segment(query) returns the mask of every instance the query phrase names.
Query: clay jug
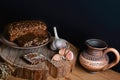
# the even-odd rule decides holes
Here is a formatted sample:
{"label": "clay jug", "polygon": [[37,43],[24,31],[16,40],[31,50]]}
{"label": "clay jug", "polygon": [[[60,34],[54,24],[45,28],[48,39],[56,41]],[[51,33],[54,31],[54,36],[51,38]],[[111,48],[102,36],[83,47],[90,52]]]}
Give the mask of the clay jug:
{"label": "clay jug", "polygon": [[[87,44],[87,49],[82,52],[79,57],[79,60],[82,66],[86,69],[91,72],[94,72],[103,71],[110,68],[114,66],[119,62],[120,58],[119,52],[115,49],[113,48],[108,48],[107,44],[105,44],[107,43],[99,39],[89,39],[85,41],[86,46]],[[110,62],[109,64],[109,56],[106,54],[110,54],[108,53],[111,52],[115,55],[115,60]]]}

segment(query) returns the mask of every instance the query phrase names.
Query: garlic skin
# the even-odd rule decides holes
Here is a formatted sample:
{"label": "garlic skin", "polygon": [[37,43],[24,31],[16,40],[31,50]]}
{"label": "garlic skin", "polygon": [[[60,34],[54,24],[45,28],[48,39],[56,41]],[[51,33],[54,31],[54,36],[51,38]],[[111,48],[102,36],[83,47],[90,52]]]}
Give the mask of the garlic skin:
{"label": "garlic skin", "polygon": [[66,60],[73,60],[74,58],[74,56],[72,51],[70,51],[66,54],[65,58],[66,56]]}
{"label": "garlic skin", "polygon": [[67,41],[58,37],[57,30],[55,26],[54,28],[54,32],[55,38],[51,44],[50,48],[53,50],[58,50],[64,48],[68,47],[67,46]]}
{"label": "garlic skin", "polygon": [[71,50],[66,48],[63,48],[59,50],[59,54],[65,57],[66,60],[73,60],[74,59],[74,55],[72,51]]}
{"label": "garlic skin", "polygon": [[63,49],[60,49],[58,53],[63,56],[65,55],[65,52],[66,48],[61,48]]}
{"label": "garlic skin", "polygon": [[57,61],[58,61],[62,60],[62,56],[59,54],[55,54],[52,58],[52,60]]}
{"label": "garlic skin", "polygon": [[54,40],[51,45],[51,49],[54,50],[59,50],[60,49],[68,47],[67,46],[67,41],[66,41],[62,39],[56,39],[58,40]]}
{"label": "garlic skin", "polygon": [[63,60],[67,60],[70,61],[74,59],[74,55],[72,51],[71,50],[66,48],[63,48],[59,50],[57,55],[56,53],[52,58],[52,60],[57,61]]}

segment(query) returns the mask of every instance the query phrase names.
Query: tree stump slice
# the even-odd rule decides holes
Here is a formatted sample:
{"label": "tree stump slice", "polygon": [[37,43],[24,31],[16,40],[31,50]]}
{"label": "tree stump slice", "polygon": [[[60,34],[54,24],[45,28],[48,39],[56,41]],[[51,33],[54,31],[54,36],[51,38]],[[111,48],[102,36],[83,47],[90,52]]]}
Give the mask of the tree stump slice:
{"label": "tree stump slice", "polygon": [[[69,75],[72,71],[75,65],[76,60],[78,52],[76,48],[72,44],[68,43],[70,49],[74,54],[74,59],[70,61],[65,60],[57,61],[53,61],[50,59],[54,56],[53,55],[57,53],[56,51],[52,51],[49,47],[49,45],[44,46],[39,48],[31,49],[18,49],[6,46],[5,45],[1,45],[0,50],[0,56],[9,64],[14,68],[14,71],[12,75],[13,76],[20,78],[31,80],[48,80],[46,79],[50,76],[54,78],[59,78],[68,77]],[[32,65],[25,61],[23,58],[24,55],[30,53],[34,53],[32,52],[36,52],[43,55],[47,58],[45,61],[35,65]]]}

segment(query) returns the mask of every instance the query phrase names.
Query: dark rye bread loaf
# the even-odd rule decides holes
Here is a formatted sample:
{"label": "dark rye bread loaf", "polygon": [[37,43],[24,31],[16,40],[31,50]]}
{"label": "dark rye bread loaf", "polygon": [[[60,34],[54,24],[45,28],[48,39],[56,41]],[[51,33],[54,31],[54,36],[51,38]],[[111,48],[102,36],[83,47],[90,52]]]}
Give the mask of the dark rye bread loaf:
{"label": "dark rye bread loaf", "polygon": [[29,33],[20,37],[15,40],[15,41],[18,45],[22,47],[22,46],[27,47],[38,46],[43,44],[47,42],[49,38],[47,34],[47,33],[46,31],[46,35],[42,36],[43,35],[39,35],[37,36],[31,33]]}
{"label": "dark rye bread loaf", "polygon": [[46,25],[44,22],[37,20],[25,20],[27,21],[14,22],[8,25],[6,29],[5,33],[8,37],[9,42],[10,41],[14,41],[18,38],[29,33],[32,33],[37,36],[38,35],[42,35],[42,36],[46,35],[47,26]]}
{"label": "dark rye bread loaf", "polygon": [[47,26],[44,22],[37,20],[28,20],[24,21],[16,22],[10,24],[6,27],[5,36],[6,34],[7,38],[9,41],[17,43],[18,45],[22,47],[37,46],[41,45],[48,41],[48,35]]}

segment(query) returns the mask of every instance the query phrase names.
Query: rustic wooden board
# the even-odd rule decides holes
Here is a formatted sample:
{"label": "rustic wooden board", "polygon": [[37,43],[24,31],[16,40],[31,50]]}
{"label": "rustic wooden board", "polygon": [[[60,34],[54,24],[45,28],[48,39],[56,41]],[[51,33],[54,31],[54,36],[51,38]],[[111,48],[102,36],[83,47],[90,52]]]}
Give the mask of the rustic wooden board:
{"label": "rustic wooden board", "polygon": [[[50,48],[49,50],[49,45],[44,46],[36,49],[17,49],[3,45],[1,45],[0,50],[0,56],[8,63],[13,67],[15,67],[15,72],[12,74],[16,77],[18,77],[31,80],[46,80],[48,75],[49,75],[55,78],[65,77],[69,75],[74,67],[76,60],[78,52],[76,48],[77,47],[75,47],[71,44],[69,43],[68,45],[70,46],[70,50],[73,51],[74,55],[74,59],[71,61],[64,61],[66,60],[58,61],[51,61],[52,56],[56,53],[58,52],[54,51],[53,52]],[[44,62],[40,63],[36,65],[32,65],[26,62],[22,57],[26,54],[30,53],[32,52],[36,52],[45,56],[48,59]]]}

